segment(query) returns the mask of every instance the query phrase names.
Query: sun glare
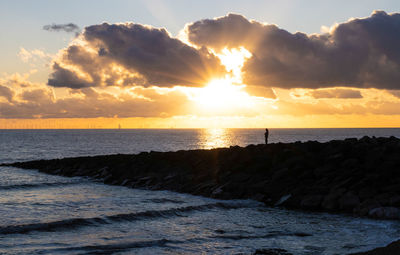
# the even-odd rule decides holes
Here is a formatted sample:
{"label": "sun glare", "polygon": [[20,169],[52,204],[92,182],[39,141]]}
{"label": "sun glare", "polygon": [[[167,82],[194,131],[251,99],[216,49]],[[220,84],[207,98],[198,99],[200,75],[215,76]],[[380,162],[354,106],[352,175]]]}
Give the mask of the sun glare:
{"label": "sun glare", "polygon": [[197,102],[201,107],[201,108],[212,111],[218,111],[231,109],[237,107],[249,106],[251,102],[250,101],[250,96],[246,92],[242,91],[243,86],[237,85],[232,84],[231,80],[227,79],[217,79],[211,81],[206,87],[199,89],[198,93],[194,96],[193,100]]}
{"label": "sun glare", "polygon": [[252,56],[244,47],[230,49],[225,48],[219,53],[215,53],[219,58],[226,69],[230,74],[223,79],[216,79],[212,80],[203,88],[198,89],[192,97],[193,101],[197,102],[201,109],[209,113],[218,113],[227,112],[242,107],[248,107],[252,105],[251,96],[242,89],[246,86],[242,84],[241,70],[246,60]]}
{"label": "sun glare", "polygon": [[242,82],[241,75],[241,70],[243,66],[245,61],[253,55],[247,50],[243,47],[239,47],[241,48],[236,48],[230,49],[224,48],[221,53],[217,54],[216,54],[219,58],[221,62],[225,67],[227,71],[232,72],[232,75],[235,82]]}

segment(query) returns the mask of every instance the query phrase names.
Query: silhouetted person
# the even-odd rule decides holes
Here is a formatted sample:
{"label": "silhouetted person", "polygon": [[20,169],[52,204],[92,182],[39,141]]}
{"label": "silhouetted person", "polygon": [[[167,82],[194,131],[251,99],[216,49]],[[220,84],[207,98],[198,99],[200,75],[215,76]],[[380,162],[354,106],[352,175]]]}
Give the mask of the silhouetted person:
{"label": "silhouetted person", "polygon": [[269,131],[270,130],[266,129],[265,134],[265,144],[269,143],[268,142]]}

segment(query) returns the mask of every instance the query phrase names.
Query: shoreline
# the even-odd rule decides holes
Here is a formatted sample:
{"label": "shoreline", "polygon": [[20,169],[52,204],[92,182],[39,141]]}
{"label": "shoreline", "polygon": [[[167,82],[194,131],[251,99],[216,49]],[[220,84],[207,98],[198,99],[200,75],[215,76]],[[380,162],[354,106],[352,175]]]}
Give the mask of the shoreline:
{"label": "shoreline", "polygon": [[[68,176],[87,176],[108,184],[157,190],[168,190],[221,199],[253,199],[264,202],[268,206],[280,206],[290,209],[350,214],[357,216],[381,219],[400,219],[400,139],[394,137],[386,138],[364,137],[360,139],[352,138],[321,143],[316,141],[251,145],[244,147],[235,146],[208,150],[190,150],[171,152],[145,152],[130,155],[123,154],[43,160],[2,164],[0,166],[11,166],[26,169],[36,169],[44,173]],[[400,249],[396,241],[390,248]]]}

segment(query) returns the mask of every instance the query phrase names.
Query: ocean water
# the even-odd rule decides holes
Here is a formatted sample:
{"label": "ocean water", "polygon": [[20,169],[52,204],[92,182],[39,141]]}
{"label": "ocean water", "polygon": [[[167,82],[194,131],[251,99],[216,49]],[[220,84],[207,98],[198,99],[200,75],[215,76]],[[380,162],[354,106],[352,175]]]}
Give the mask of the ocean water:
{"label": "ocean water", "polygon": [[[249,254],[259,248],[283,248],[295,254],[346,254],[386,245],[400,236],[400,223],[396,221],[384,221],[356,218],[345,215],[335,215],[323,213],[309,213],[265,207],[262,203],[250,200],[219,200],[166,191],[152,191],[107,185],[83,178],[69,178],[44,174],[34,170],[25,170],[9,167],[0,167],[0,254],[222,254]],[[264,129],[156,130],[123,130],[0,130],[0,163],[9,162],[77,156],[122,153],[137,153],[143,151],[165,151],[187,149],[222,147],[263,143]],[[400,129],[270,129],[270,142],[286,142],[314,140],[323,141],[352,137],[373,136],[400,136]]]}

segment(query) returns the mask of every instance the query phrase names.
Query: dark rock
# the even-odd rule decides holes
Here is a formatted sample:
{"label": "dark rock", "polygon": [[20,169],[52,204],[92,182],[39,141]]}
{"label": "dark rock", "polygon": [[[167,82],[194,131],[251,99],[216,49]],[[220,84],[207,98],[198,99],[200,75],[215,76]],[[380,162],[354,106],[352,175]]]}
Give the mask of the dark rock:
{"label": "dark rock", "polygon": [[393,242],[385,247],[379,248],[374,249],[374,250],[363,252],[351,254],[352,255],[395,255],[400,254],[400,240],[398,241]]}
{"label": "dark rock", "polygon": [[377,191],[373,188],[370,186],[367,184],[369,183],[364,183],[364,185],[368,185],[368,187],[363,187],[359,190],[358,194],[361,200],[363,200],[371,198],[376,195]]}
{"label": "dark rock", "polygon": [[316,209],[320,208],[321,200],[322,202],[323,196],[321,195],[309,195],[307,196],[301,200],[301,208],[304,209]]}
{"label": "dark rock", "polygon": [[282,196],[274,205],[274,206],[278,206],[282,205],[289,199],[290,199],[292,195],[290,194],[289,194]]}
{"label": "dark rock", "polygon": [[390,204],[390,200],[393,196],[395,194],[387,193],[381,193],[383,194],[379,194],[374,197],[382,206],[389,206]]}
{"label": "dark rock", "polygon": [[252,254],[255,255],[294,255],[292,254],[287,252],[286,250],[282,249],[258,249]]}
{"label": "dark rock", "polygon": [[359,198],[351,192],[348,192],[339,199],[339,205],[340,209],[347,211],[351,211],[358,206],[359,206],[360,202]]}
{"label": "dark rock", "polygon": [[344,188],[340,188],[338,189],[334,189],[326,196],[324,198],[322,202],[322,208],[330,211],[337,210],[339,207],[339,199],[346,191],[346,189]]}
{"label": "dark rock", "polygon": [[375,208],[381,207],[382,206],[377,200],[372,198],[373,199],[368,199],[362,202],[359,207],[358,212],[359,215],[364,216],[368,215],[371,210]]}
{"label": "dark rock", "polygon": [[396,207],[400,207],[400,195],[394,195],[390,197],[389,201],[389,205],[392,206]]}
{"label": "dark rock", "polygon": [[377,208],[371,209],[368,214],[370,217],[382,219],[399,219],[400,217],[400,209],[393,207],[379,207]]}

